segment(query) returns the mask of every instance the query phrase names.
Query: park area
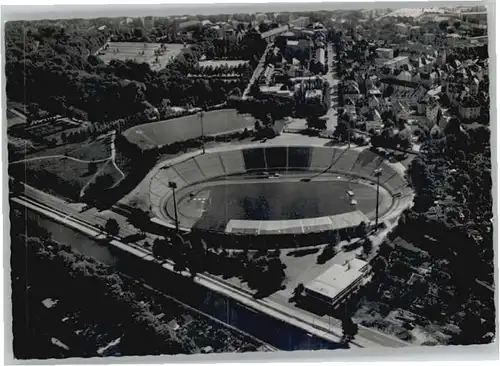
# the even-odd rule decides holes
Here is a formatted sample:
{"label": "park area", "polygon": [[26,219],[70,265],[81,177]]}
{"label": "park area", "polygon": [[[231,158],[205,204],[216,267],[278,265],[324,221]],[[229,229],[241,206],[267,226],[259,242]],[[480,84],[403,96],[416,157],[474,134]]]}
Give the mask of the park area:
{"label": "park area", "polygon": [[[153,43],[131,42],[109,42],[107,48],[102,50],[99,56],[105,63],[109,63],[111,60],[115,59],[124,61],[129,60],[133,60],[139,63],[148,63],[153,70],[157,70],[165,67],[167,63],[178,55],[184,47],[182,44],[169,44]],[[154,53],[162,48],[162,44],[166,48],[157,54]]]}
{"label": "park area", "polygon": [[[201,126],[201,121],[199,115],[195,114],[178,118],[139,125],[131,128],[125,131],[124,135],[130,142],[134,143],[143,149],[148,149],[166,145],[179,141],[183,141],[200,137],[202,133]],[[203,118],[203,131],[205,135],[214,135],[254,127],[255,120],[253,118],[239,114],[236,110],[230,109],[205,112]]]}
{"label": "park area", "polygon": [[40,152],[9,163],[9,174],[36,188],[43,190],[60,197],[79,201],[88,187],[103,177],[108,181],[110,186],[114,186],[124,178],[126,174],[122,169],[128,163],[120,153],[114,152],[114,137],[111,133],[84,144],[69,144]]}

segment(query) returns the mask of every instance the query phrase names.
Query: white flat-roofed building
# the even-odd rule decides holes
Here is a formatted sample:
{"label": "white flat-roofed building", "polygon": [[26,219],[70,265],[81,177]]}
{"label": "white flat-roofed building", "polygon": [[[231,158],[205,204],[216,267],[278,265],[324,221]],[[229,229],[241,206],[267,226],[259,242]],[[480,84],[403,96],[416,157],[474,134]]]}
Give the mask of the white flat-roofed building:
{"label": "white flat-roofed building", "polygon": [[369,267],[368,262],[355,258],[342,264],[335,264],[310,282],[305,285],[305,291],[308,296],[321,301],[331,306],[336,307],[352,293],[358,289],[362,284],[364,279],[369,273]]}

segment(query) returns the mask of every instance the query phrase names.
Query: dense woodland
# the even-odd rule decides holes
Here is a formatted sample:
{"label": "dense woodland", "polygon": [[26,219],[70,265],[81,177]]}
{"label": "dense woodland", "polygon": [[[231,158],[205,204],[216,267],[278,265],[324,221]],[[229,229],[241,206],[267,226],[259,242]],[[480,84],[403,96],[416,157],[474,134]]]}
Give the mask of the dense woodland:
{"label": "dense woodland", "polygon": [[[236,88],[243,89],[251,76],[246,68],[234,69],[244,77],[230,82],[218,79],[202,80],[188,78],[188,74],[199,71],[197,65],[199,58],[213,47],[210,39],[202,40],[198,43],[186,49],[173,61],[159,71],[153,71],[147,63],[113,61],[107,66],[93,53],[105,44],[109,34],[92,29],[88,30],[76,30],[52,26],[40,26],[36,23],[11,22],[6,25],[6,59],[7,93],[9,100],[18,101],[27,105],[29,111],[43,111],[95,122],[111,121],[140,113],[155,107],[161,110],[168,106],[203,107],[224,102],[232,90]],[[239,44],[239,53],[243,59],[250,61],[250,67],[255,67],[259,54],[266,47],[257,31],[248,31]]]}

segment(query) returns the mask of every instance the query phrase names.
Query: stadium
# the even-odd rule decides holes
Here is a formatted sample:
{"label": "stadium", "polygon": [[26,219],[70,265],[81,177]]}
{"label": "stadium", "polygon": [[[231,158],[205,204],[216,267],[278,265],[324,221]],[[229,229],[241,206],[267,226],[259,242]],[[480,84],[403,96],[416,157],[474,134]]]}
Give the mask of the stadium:
{"label": "stadium", "polygon": [[[405,179],[403,166],[390,163],[368,149],[340,147],[308,146],[301,144],[282,144],[278,138],[271,144],[254,143],[238,145],[221,145],[202,152],[184,154],[157,167],[141,184],[148,193],[147,199],[153,222],[161,227],[177,228],[182,231],[203,232],[204,237],[216,236],[218,242],[225,242],[229,246],[241,246],[282,248],[323,243],[338,231],[342,236],[351,235],[360,223],[374,224],[377,214],[380,221],[395,218],[411,201],[411,191]],[[379,193],[377,201],[377,181]]]}

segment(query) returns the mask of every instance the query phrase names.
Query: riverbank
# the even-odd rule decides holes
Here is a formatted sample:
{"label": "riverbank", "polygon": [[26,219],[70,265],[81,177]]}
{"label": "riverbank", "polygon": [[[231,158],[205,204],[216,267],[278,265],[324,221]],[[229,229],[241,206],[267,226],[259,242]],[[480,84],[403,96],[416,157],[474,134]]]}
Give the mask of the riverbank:
{"label": "riverbank", "polygon": [[[73,222],[79,228],[78,232],[86,232],[87,241],[85,247],[86,254],[97,255],[103,255],[103,248],[106,260],[111,262],[116,269],[147,283],[149,287],[170,295],[205,314],[214,318],[236,329],[259,339],[268,344],[268,349],[297,350],[331,349],[338,348],[338,344],[313,335],[319,331],[311,327],[311,332],[307,332],[288,323],[275,318],[263,312],[258,312],[247,304],[239,302],[216,290],[218,286],[215,281],[207,286],[200,284],[198,279],[191,279],[187,272],[183,275],[172,271],[167,263],[152,265],[153,258],[127,245],[117,246],[118,242],[113,241],[112,245],[106,246],[99,244],[99,238],[102,238],[102,233],[92,232],[86,228],[85,224]],[[37,214],[49,218],[51,223],[59,227],[55,232],[60,232],[60,226],[65,224],[64,229],[72,219],[58,216],[49,211],[40,212],[40,208],[35,205],[26,203],[22,205],[28,208]],[[76,230],[72,225],[70,231]],[[81,241],[77,246],[82,246]],[[170,284],[175,284],[174,288]]]}

